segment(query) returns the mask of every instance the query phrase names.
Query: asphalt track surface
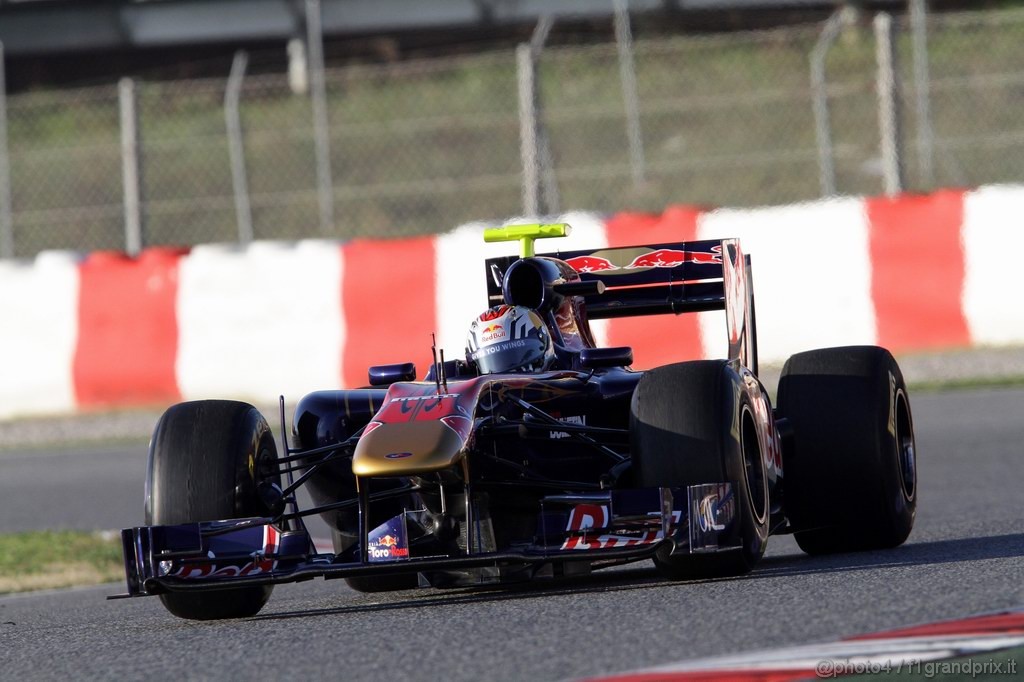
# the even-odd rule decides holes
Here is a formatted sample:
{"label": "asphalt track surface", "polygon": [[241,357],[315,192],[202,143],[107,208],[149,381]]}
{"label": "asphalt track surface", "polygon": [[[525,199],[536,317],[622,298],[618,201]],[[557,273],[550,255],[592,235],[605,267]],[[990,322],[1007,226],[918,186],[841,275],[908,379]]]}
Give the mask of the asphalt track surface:
{"label": "asphalt track surface", "polygon": [[[817,558],[803,556],[789,538],[773,538],[765,560],[749,577],[673,584],[659,578],[648,563],[569,582],[487,591],[413,591],[374,595],[351,593],[341,581],[316,581],[278,587],[266,609],[253,619],[207,623],[180,621],[166,613],[157,599],[104,601],[105,596],[122,590],[121,585],[0,598],[0,679],[136,679],[157,677],[229,680],[318,676],[342,680],[556,680],[628,670],[688,658],[806,643],[1024,604],[1024,506],[1020,490],[1024,469],[1024,389],[978,390],[912,395],[919,456],[920,498],[916,527],[909,542],[898,550]],[[140,517],[144,446],[103,451],[10,453],[0,456],[1,531],[28,526],[27,517],[41,526],[106,527],[121,519],[129,525]]]}

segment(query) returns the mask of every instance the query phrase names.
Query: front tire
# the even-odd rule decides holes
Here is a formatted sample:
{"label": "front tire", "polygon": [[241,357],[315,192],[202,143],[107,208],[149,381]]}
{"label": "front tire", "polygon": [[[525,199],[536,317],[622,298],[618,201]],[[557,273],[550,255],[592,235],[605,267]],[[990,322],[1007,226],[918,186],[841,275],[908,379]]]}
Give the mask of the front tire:
{"label": "front tire", "polygon": [[655,555],[655,564],[662,573],[676,579],[734,576],[748,573],[763,555],[767,540],[769,515],[767,477],[752,405],[740,377],[728,362],[715,360],[679,363],[649,370],[638,383],[631,404],[631,434],[632,454],[638,486],[680,488],[699,484],[732,482],[737,500],[737,537],[742,549],[717,553],[671,555],[668,544]]}
{"label": "front tire", "polygon": [[869,345],[815,350],[791,356],[784,367],[779,383],[778,404],[779,414],[789,421],[793,434],[791,445],[784,453],[785,508],[800,548],[811,555],[890,548],[903,544],[912,530],[916,512],[916,453],[912,418],[905,382],[897,362],[887,350]]}
{"label": "front tire", "polygon": [[[158,421],[150,444],[146,491],[145,525],[174,525],[228,519],[272,515],[256,494],[256,485],[267,478],[279,484],[276,466],[277,451],[272,433],[264,417],[251,405],[235,401],[209,400],[177,404],[168,409]],[[258,613],[270,597],[273,585],[208,591],[168,593],[160,595],[163,605],[174,615],[185,619],[206,620],[247,617]]]}

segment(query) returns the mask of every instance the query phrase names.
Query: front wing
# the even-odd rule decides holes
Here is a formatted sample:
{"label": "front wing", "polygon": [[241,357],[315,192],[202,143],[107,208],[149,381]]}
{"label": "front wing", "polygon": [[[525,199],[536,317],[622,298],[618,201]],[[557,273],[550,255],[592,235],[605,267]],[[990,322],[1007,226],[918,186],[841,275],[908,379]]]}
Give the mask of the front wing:
{"label": "front wing", "polygon": [[[254,518],[163,526],[138,527],[121,530],[128,592],[111,598],[139,597],[163,593],[297,582],[321,576],[325,579],[399,573],[442,574],[448,571],[469,571],[478,585],[556,575],[566,566],[611,564],[648,558],[669,542],[672,554],[732,551],[739,549],[734,484],[716,483],[678,488],[651,488],[612,490],[589,494],[550,495],[542,499],[533,543],[493,551],[483,541],[468,545],[481,548],[448,555],[417,555],[402,536],[405,520],[400,514],[369,533],[367,552],[356,549],[342,554],[318,553],[306,530],[284,530],[270,519]],[[475,537],[484,537],[486,528],[473,528]]]}

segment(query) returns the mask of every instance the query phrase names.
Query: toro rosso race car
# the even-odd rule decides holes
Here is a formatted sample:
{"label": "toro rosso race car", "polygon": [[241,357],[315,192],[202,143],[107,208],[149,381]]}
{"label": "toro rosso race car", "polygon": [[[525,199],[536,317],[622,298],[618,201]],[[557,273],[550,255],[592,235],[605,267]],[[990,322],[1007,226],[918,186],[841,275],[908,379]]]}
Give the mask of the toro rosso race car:
{"label": "toro rosso race car", "polygon": [[[678,579],[741,575],[756,567],[771,534],[793,533],[802,550],[812,554],[895,547],[909,536],[915,517],[916,469],[912,417],[904,379],[890,352],[874,346],[831,348],[796,354],[784,365],[775,409],[759,379],[750,263],[733,239],[533,255],[534,239],[566,235],[568,225],[518,225],[484,232],[487,241],[521,241],[521,255],[487,260],[488,309],[472,322],[465,357],[444,360],[443,351],[420,382],[413,363],[369,367],[367,388],[319,391],[305,396],[296,406],[289,440],[281,398],[281,451],[264,417],[250,404],[218,400],[180,403],[167,410],[157,424],[150,445],[145,497],[145,526],[122,530],[128,597],[158,595],[171,613],[190,620],[252,616],[265,605],[275,584],[338,577],[359,591],[497,584],[579,574],[628,562],[650,559],[664,575]],[[630,347],[596,348],[588,319],[725,310],[728,356],[724,359],[689,361],[634,372]],[[318,552],[303,520],[319,514],[333,531],[333,552]],[[295,491],[306,485],[314,506],[300,509]]]}

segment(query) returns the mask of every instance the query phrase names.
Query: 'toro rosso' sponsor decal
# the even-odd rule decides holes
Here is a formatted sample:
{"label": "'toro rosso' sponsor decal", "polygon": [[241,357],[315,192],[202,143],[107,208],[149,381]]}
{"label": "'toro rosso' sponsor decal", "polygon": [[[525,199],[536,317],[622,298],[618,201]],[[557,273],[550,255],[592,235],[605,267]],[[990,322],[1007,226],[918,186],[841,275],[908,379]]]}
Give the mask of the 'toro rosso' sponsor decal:
{"label": "'toro rosso' sponsor decal", "polygon": [[404,515],[399,515],[382,524],[370,532],[368,539],[368,557],[371,562],[380,562],[408,558],[410,554],[408,549],[407,530]]}

